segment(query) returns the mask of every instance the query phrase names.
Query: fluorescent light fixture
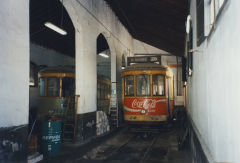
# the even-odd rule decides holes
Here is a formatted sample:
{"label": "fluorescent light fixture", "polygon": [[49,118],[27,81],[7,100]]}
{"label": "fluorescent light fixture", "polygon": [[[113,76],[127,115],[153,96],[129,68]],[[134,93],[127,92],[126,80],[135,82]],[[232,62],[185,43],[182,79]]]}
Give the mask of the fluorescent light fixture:
{"label": "fluorescent light fixture", "polygon": [[99,55],[105,58],[109,58],[109,56],[103,53],[99,53]]}
{"label": "fluorescent light fixture", "polygon": [[191,17],[192,16],[188,15],[186,23],[186,33],[189,34],[191,26],[191,23],[190,25],[191,21]]}
{"label": "fluorescent light fixture", "polygon": [[30,81],[29,84],[29,86],[35,86],[35,83],[32,81]]}
{"label": "fluorescent light fixture", "polygon": [[53,30],[62,35],[67,35],[67,32],[64,30],[55,25],[50,22],[45,22],[44,25],[49,28]]}

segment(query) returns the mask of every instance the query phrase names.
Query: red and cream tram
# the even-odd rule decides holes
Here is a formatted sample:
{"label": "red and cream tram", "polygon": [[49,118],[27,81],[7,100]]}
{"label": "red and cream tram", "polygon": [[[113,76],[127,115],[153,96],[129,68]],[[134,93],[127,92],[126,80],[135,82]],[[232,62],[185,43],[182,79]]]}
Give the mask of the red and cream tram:
{"label": "red and cream tram", "polygon": [[122,96],[123,104],[124,120],[128,122],[128,123],[149,124],[168,121],[167,120],[172,117],[173,107],[174,103],[173,82],[173,76],[171,71],[166,67],[153,63],[141,63],[137,64],[134,64],[126,68],[122,73]]}

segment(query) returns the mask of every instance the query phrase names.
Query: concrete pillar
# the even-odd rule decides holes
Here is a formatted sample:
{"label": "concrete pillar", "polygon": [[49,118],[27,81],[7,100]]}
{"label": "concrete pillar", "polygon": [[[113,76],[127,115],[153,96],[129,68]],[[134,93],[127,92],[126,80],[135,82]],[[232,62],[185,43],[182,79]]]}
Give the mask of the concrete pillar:
{"label": "concrete pillar", "polygon": [[0,119],[0,149],[1,153],[0,158],[0,162],[12,162],[26,160],[26,144],[28,117],[29,107],[28,109],[29,101],[29,0],[0,0],[0,50],[1,48],[0,57]]}

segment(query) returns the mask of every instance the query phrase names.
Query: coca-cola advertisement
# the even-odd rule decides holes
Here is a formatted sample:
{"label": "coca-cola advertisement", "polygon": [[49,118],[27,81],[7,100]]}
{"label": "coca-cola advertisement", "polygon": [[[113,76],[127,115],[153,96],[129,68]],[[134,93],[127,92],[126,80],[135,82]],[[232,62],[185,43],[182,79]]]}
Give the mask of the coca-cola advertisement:
{"label": "coca-cola advertisement", "polygon": [[[124,101],[124,114],[135,115],[140,115],[143,113],[146,115],[166,115],[167,113],[167,102],[166,98],[151,98],[147,97],[149,98],[125,98]],[[144,112],[141,110],[145,110]]]}

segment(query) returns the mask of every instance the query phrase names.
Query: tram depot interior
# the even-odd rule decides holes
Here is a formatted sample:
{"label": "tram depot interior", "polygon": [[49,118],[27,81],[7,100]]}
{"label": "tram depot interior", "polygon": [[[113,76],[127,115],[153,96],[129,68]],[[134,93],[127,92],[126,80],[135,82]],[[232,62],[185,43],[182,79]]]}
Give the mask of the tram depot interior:
{"label": "tram depot interior", "polygon": [[[153,139],[158,138],[162,144],[174,145],[175,155],[182,154],[194,163],[240,163],[240,126],[240,105],[239,100],[240,82],[239,45],[240,39],[239,0],[86,0],[0,0],[0,158],[0,162],[55,162],[65,162],[75,158],[75,162],[87,161],[86,157],[94,144],[103,144],[117,137],[133,135],[140,132],[141,142],[145,141],[143,158],[135,162],[151,162],[154,143]],[[155,162],[188,162],[177,158],[170,152],[174,149],[166,147],[164,154],[155,158]],[[114,152],[121,156],[119,151],[130,144],[123,144],[118,148],[109,150],[111,157],[106,159],[110,162]],[[93,156],[89,156],[90,161],[97,161]],[[70,156],[69,151],[75,151]],[[121,139],[116,142],[121,143]]]}

